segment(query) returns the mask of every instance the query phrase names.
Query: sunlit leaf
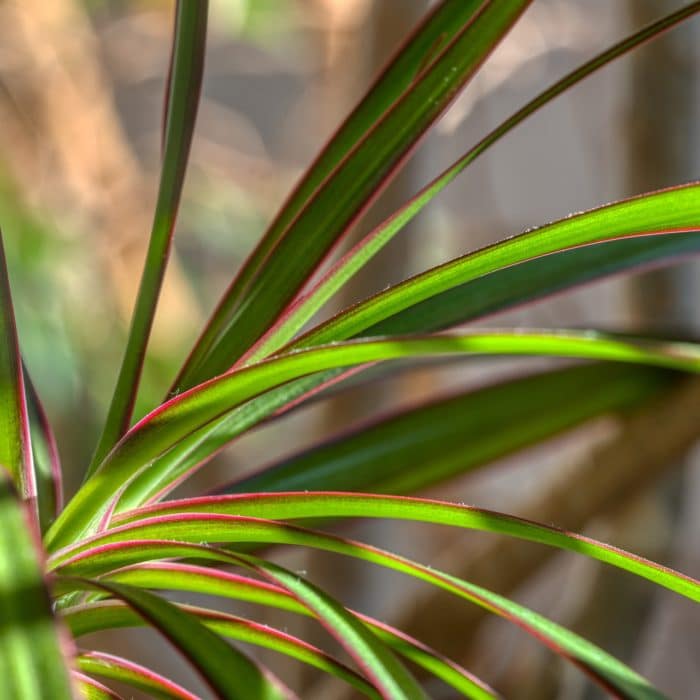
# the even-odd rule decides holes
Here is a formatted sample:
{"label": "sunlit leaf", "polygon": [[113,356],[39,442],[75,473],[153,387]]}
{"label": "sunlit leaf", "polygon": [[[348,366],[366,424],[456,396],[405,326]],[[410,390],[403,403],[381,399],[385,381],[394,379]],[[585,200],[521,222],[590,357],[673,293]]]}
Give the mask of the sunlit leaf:
{"label": "sunlit leaf", "polygon": [[103,431],[87,474],[91,474],[129,426],[152,324],[170,250],[189,154],[198,107],[204,63],[208,6],[208,0],[193,2],[177,0],[176,14],[164,134],[164,148],[159,190],[147,254],[123,360]]}
{"label": "sunlit leaf", "polygon": [[218,697],[234,700],[248,700],[252,698],[281,700],[288,697],[286,691],[268,672],[264,672],[251,660],[204,626],[194,617],[166,600],[139,588],[118,583],[73,579],[70,584],[76,589],[93,590],[103,590],[123,601],[140,616],[164,635],[193,666]]}
{"label": "sunlit leaf", "polygon": [[77,493],[47,534],[47,546],[52,549],[65,545],[73,538],[94,530],[111,502],[117,489],[125,484],[147,465],[182,439],[254,396],[291,380],[323,370],[385,360],[425,356],[459,354],[495,354],[542,355],[623,361],[700,372],[700,349],[692,343],[654,342],[588,332],[525,332],[517,331],[354,342],[313,349],[276,358],[212,380],[167,402],[137,424],[120,442],[99,470]]}
{"label": "sunlit leaf", "polygon": [[424,134],[429,126],[438,118],[529,4],[531,0],[503,0],[499,2],[482,3],[478,13],[468,21],[472,13],[472,3],[463,3],[468,17],[460,17],[461,26],[450,43],[415,79],[387,113],[377,121],[367,124],[367,133],[319,186],[294,218],[244,288],[234,284],[239,297],[234,303],[225,296],[218,309],[226,309],[227,320],[214,338],[206,335],[212,346],[200,349],[200,342],[179,377],[177,389],[186,389],[228,369],[268,327],[308,279],[319,263],[373,199],[389,182],[403,160]]}
{"label": "sunlit leaf", "polygon": [[[397,571],[438,587],[513,622],[558,654],[573,662],[605,688],[622,696],[638,700],[657,699],[664,697],[642,677],[596,646],[538,614],[501,596],[457,578],[371,546],[341,538],[284,524],[256,519],[246,524],[257,529],[254,540],[299,545],[333,552],[353,557]],[[80,570],[97,571],[138,562],[179,556],[232,562],[239,556],[194,544],[187,546],[181,542],[127,539],[121,542],[99,547],[77,556],[66,568]],[[235,532],[236,541],[243,536],[240,528],[232,528],[229,523],[209,521],[211,539],[220,542],[230,540]],[[154,526],[174,534],[176,519]],[[190,521],[183,530],[190,533]]]}
{"label": "sunlit leaf", "polygon": [[[80,654],[77,659],[77,665],[83,672],[123,683],[148,693],[153,697],[169,700],[197,700],[197,696],[189,692],[174,682],[145,667],[118,656],[101,652],[93,651]],[[134,615],[128,606],[124,605],[123,609]]]}
{"label": "sunlit leaf", "polygon": [[0,468],[0,674],[3,697],[25,700],[71,700],[73,696],[61,634],[52,613],[51,604],[42,573],[41,556],[38,552],[31,522],[25,507],[19,501],[4,471]]}
{"label": "sunlit leaf", "polygon": [[408,493],[438,483],[556,434],[597,415],[634,405],[672,383],[666,373],[629,366],[596,364],[571,367],[500,382],[422,405],[385,417],[297,454],[219,489],[218,493],[252,493],[256,491],[325,490],[372,490],[376,492]]}
{"label": "sunlit leaf", "polygon": [[[549,102],[588,76],[646,41],[657,36],[696,13],[700,10],[700,3],[696,2],[664,17],[614,45],[577,68],[545,90],[497,127],[409,201],[368,234],[337,262],[309,292],[299,296],[285,311],[276,322],[242,359],[249,363],[269,355],[290,340],[338,290],[420,212],[438,194],[478,157],[523,121]],[[590,265],[585,265],[589,275],[593,272]],[[512,285],[506,284],[501,288],[510,289]]]}

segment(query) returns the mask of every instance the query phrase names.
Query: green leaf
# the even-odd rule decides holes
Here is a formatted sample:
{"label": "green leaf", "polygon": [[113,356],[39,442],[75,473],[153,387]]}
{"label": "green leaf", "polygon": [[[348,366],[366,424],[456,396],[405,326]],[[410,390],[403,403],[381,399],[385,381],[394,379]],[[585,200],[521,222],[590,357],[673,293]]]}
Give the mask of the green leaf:
{"label": "green leaf", "polygon": [[[368,329],[364,333],[369,336],[439,330],[537,299],[550,294],[618,272],[671,262],[687,255],[700,253],[700,235],[691,233],[626,239],[576,249],[543,257],[489,274],[443,292],[403,311]],[[260,396],[182,441],[135,478],[125,493],[124,502],[137,505],[151,499],[163,497],[183,479],[201,466],[219,450],[243,432],[286,406],[293,405],[303,396],[313,392],[326,383],[338,379],[342,372],[335,370],[296,380]]]}
{"label": "green leaf", "polygon": [[175,398],[158,408],[132,428],[112,452],[97,473],[81,487],[47,534],[47,547],[52,551],[95,529],[114,498],[115,493],[152,462],[182,439],[256,395],[302,376],[324,370],[363,364],[383,360],[455,354],[521,354],[603,359],[654,365],[690,371],[700,371],[700,348],[690,343],[656,342],[588,332],[529,332],[520,331],[411,338],[343,343],[289,354],[220,377]]}
{"label": "green leaf", "polygon": [[30,426],[32,453],[37,489],[37,504],[41,531],[46,531],[58,514],[62,506],[62,474],[60,460],[54,434],[36,390],[26,369],[23,367],[24,384],[26,392],[27,410]]}
{"label": "green leaf", "polygon": [[189,154],[198,106],[204,63],[208,6],[208,0],[193,2],[177,0],[176,15],[164,135],[164,150],[159,190],[147,254],[121,369],[104,428],[87,474],[92,474],[104,457],[129,427],[148,341],[170,250]]}
{"label": "green leaf", "polygon": [[125,700],[120,695],[98,681],[80,672],[74,671],[72,675],[80,691],[80,697],[86,700]]}
{"label": "green leaf", "polygon": [[184,655],[218,697],[233,700],[248,700],[252,698],[283,700],[286,696],[281,685],[249,659],[199,622],[196,618],[168,601],[139,588],[117,583],[72,579],[69,584],[75,589],[92,590],[102,590],[123,601],[142,618],[159,631]]}
{"label": "green leaf", "polygon": [[384,116],[418,76],[420,72],[443,51],[483,4],[481,0],[443,0],[416,28],[401,49],[382,72],[364,97],[340,127],[307,170],[222,298],[183,368],[183,374],[200,362],[230,321],[232,313],[240,303],[252,279],[258,274],[266,259],[290,225],[318,188],[362,139],[375,123]]}
{"label": "green leaf", "polygon": [[[95,675],[129,685],[145,692],[151,697],[161,698],[165,700],[197,700],[197,696],[189,692],[174,682],[147,668],[121,657],[101,652],[91,651],[79,655],[77,659],[77,665],[80,670],[87,674]],[[123,609],[141,621],[125,604]]]}
{"label": "green leaf", "polygon": [[700,254],[700,236],[694,232],[617,240],[556,253],[508,267],[450,288],[409,307],[362,331],[365,336],[388,335],[435,331],[482,318],[487,315],[503,311],[617,273],[638,271],[649,267],[676,262],[687,256]]}
{"label": "green leaf", "polygon": [[[279,537],[278,524],[269,521],[315,518],[377,518],[407,520],[496,533],[579,553],[632,573],[695,601],[700,601],[700,583],[693,578],[584,536],[564,531],[552,526],[469,506],[411,497],[337,492],[282,492],[195,498],[154,505],[124,514],[118,522],[130,521],[58,553],[50,560],[52,568],[61,567],[82,553],[112,543],[122,543],[129,538],[147,539],[154,538],[215,542],[268,542],[270,537]],[[118,563],[119,551],[107,548],[96,561],[99,572]],[[301,536],[294,531],[291,536],[300,542]],[[107,564],[110,556],[116,557],[112,563]]]}
{"label": "green leaf", "polygon": [[4,472],[0,468],[0,640],[0,673],[4,697],[26,700],[71,700],[73,696],[60,632],[52,613],[51,604],[44,580],[31,522],[24,506],[18,500]]}
{"label": "green leaf", "polygon": [[672,234],[700,230],[700,184],[694,183],[633,198],[575,215],[486,247],[429,270],[392,287],[354,306],[308,332],[288,347],[293,349],[346,339],[363,333],[382,321],[431,298],[451,290],[490,273],[501,271],[500,283],[508,286],[509,275],[505,268],[557,252],[620,238],[663,233]]}
{"label": "green leaf", "polygon": [[453,40],[435,60],[421,72],[383,118],[371,126],[366,135],[329,176],[324,180],[279,239],[245,289],[239,303],[231,312],[228,321],[203,359],[197,363],[187,362],[177,383],[178,388],[185,389],[227,370],[268,328],[309,277],[331,248],[387,183],[430,125],[437,119],[528,5],[531,0],[503,0],[484,4],[471,21],[465,21]]}
{"label": "green leaf", "polygon": [[14,314],[7,266],[1,232],[0,233],[0,436],[0,466],[7,470],[14,484],[24,499],[35,500],[37,495],[37,488],[32,455],[23,373]]}
{"label": "green leaf", "polygon": [[[221,596],[260,604],[304,615],[312,615],[311,611],[302,605],[288,592],[276,585],[221,570],[194,565],[168,562],[146,564],[123,568],[103,578],[107,580],[122,582],[143,587],[167,590],[179,590],[209,595]],[[467,697],[488,700],[496,697],[495,692],[463,668],[422,643],[382,622],[353,611],[355,615],[389,646],[398,653],[445,682]],[[74,612],[66,611],[69,622],[74,614],[79,613],[82,634],[96,630],[102,617],[99,609],[95,614],[95,626],[86,628],[85,618],[90,616],[85,606]]]}
{"label": "green leaf", "polygon": [[260,340],[243,357],[247,364],[263,358],[277,350],[292,338],[339,289],[417,215],[439,193],[484,152],[536,111],[591,74],[643,43],[653,38],[700,11],[700,2],[695,2],[653,23],[616,44],[568,74],[541,93],[492,131],[413,198],[367,235],[336,263],[309,292],[298,296]]}
{"label": "green leaf", "polygon": [[[280,631],[269,625],[255,622],[223,612],[193,606],[177,604],[177,608],[196,618],[206,627],[219,635],[264,648],[286,655],[319,670],[343,680],[367,697],[379,698],[372,686],[356,673],[333,657],[313,646],[289,634]],[[70,610],[66,612],[65,620],[74,635],[78,636],[92,632],[121,627],[134,627],[145,624],[144,620],[127,607],[112,606],[104,619],[101,614],[105,606],[97,606],[86,606],[80,610],[77,618],[72,616]],[[118,678],[117,673],[124,674],[123,669],[115,669],[110,677]],[[140,680],[142,688],[144,679],[131,674],[134,681]]]}
{"label": "green leaf", "polygon": [[296,598],[313,612],[318,619],[345,649],[362,669],[385,700],[419,700],[427,697],[418,683],[402,664],[377,636],[340,604],[320,589],[298,575],[270,562],[248,556],[239,555],[243,560],[251,563],[255,569],[293,594]]}
{"label": "green leaf", "polygon": [[[596,646],[536,613],[485,589],[407,559],[361,543],[280,523],[220,515],[214,520],[207,521],[205,527],[196,533],[199,541],[208,535],[213,541],[240,541],[247,536],[258,542],[272,542],[315,548],[357,558],[409,575],[471,602],[516,624],[555,652],[578,666],[606,689],[626,698],[637,700],[657,699],[664,697],[642,677]],[[137,562],[176,556],[208,558],[224,562],[229,561],[232,555],[199,545],[190,545],[188,550],[183,543],[134,539],[130,538],[115,546],[94,548],[63,565],[67,570],[86,571],[103,571]],[[138,531],[143,534],[153,530],[183,539],[193,532],[193,521],[205,517],[197,513],[188,521],[159,518],[157,523],[150,523]]]}
{"label": "green leaf", "polygon": [[[425,697],[420,687],[402,665],[375,635],[341,605],[315,586],[281,567],[249,556],[229,554],[227,558],[231,562],[253,570],[286,589],[301,603],[311,611],[360,666],[384,699],[411,700]],[[215,619],[210,622],[228,633],[242,634],[241,625],[236,625],[235,630],[225,623],[227,617],[236,622],[235,618],[215,612]],[[270,638],[259,625],[255,631],[247,624],[247,641],[268,642]],[[277,650],[291,653],[289,644],[282,647],[280,637],[275,642]],[[104,590],[117,589],[125,585],[104,582]],[[308,663],[310,659],[308,647],[304,659]],[[324,670],[330,671],[331,667],[326,662]],[[69,587],[73,580],[67,580]],[[136,591],[141,589],[126,587]],[[156,596],[150,596],[158,600],[162,600]],[[301,655],[297,646],[296,653]],[[250,697],[259,697],[251,693]]]}
{"label": "green leaf", "polygon": [[217,493],[252,493],[258,491],[320,490],[371,490],[375,492],[409,493],[443,481],[559,433],[597,415],[637,404],[671,383],[671,377],[664,372],[623,365],[592,364],[539,373],[466,392],[385,417],[307,450],[219,489]]}

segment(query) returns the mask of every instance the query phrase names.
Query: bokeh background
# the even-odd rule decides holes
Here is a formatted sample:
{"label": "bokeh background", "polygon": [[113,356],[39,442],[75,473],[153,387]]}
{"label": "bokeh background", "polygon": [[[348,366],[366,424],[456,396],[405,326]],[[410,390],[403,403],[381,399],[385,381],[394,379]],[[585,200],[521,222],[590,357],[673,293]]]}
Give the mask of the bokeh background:
{"label": "bokeh background", "polygon": [[[0,0],[0,222],[5,237],[24,356],[56,428],[70,492],[78,485],[113,387],[144,254],[158,178],[160,121],[174,2],[167,0]],[[152,342],[138,412],[142,414],[158,403],[218,297],[304,168],[429,4],[426,0],[211,0],[210,33],[203,96],[172,261]],[[352,283],[335,308],[472,248],[585,208],[697,177],[700,169],[700,25],[697,20],[611,66],[541,112],[480,159]],[[646,448],[640,443],[618,461],[621,419],[608,417],[430,492],[434,495],[513,512],[585,531],[698,576],[700,477],[691,435],[647,469],[635,468]],[[499,539],[404,525],[355,525],[344,530],[504,591],[598,642],[644,673],[674,698],[694,698],[700,683],[700,614],[685,602],[581,559]],[[536,92],[624,34],[683,3],[672,0],[538,0],[426,140],[406,168],[358,227],[355,236],[392,210]],[[324,557],[284,554],[288,562],[349,603],[421,635],[515,698],[599,698],[577,673],[504,624],[391,576]],[[552,362],[425,363],[371,386],[361,385],[289,416],[239,441],[204,469],[182,492],[210,488],[365,419],[434,395]],[[593,327],[694,334],[698,329],[698,268],[693,264],[603,283],[489,320],[494,325]],[[101,636],[98,644],[144,659],[200,688],[154,635]],[[296,667],[265,656],[305,698],[350,697]],[[315,638],[317,630],[286,619],[289,628]],[[660,412],[656,429],[663,435],[675,419]],[[437,699],[449,696],[438,684],[430,690]],[[595,469],[618,469],[611,479]]]}

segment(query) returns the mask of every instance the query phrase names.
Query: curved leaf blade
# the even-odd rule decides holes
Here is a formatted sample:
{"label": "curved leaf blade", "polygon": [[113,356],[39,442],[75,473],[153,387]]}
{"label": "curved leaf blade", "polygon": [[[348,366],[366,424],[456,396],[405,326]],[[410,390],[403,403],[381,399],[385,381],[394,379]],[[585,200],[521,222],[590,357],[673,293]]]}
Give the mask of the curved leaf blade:
{"label": "curved leaf blade", "polygon": [[531,0],[503,0],[483,3],[478,13],[466,23],[447,47],[416,79],[386,115],[376,124],[320,186],[282,235],[245,291],[244,295],[221,334],[198,365],[187,365],[179,377],[178,388],[185,389],[226,371],[267,329],[304,284],[314,269],[385,185],[428,128],[442,113],[529,4]]}
{"label": "curved leaf blade", "polygon": [[67,664],[59,629],[53,615],[32,530],[33,525],[16,496],[4,471],[0,469],[0,640],[0,675],[6,697],[39,700],[54,698],[58,700],[72,700],[73,694]]}
{"label": "curved leaf blade", "polygon": [[[361,302],[308,332],[286,348],[294,349],[346,339],[361,334],[380,322],[439,294],[447,292],[468,282],[511,266],[572,248],[624,238],[655,234],[671,234],[700,231],[700,183],[692,183],[624,200],[569,217],[478,250],[417,275]],[[504,273],[501,279],[507,282],[508,274]]]}
{"label": "curved leaf blade", "polygon": [[[304,607],[288,592],[276,585],[225,571],[196,565],[169,562],[144,564],[121,569],[104,577],[108,580],[120,581],[143,587],[167,590],[181,590],[248,601],[303,615],[310,615],[311,611]],[[424,644],[386,624],[352,610],[354,615],[363,622],[392,649],[446,683],[465,696],[479,700],[493,700],[498,697],[493,690],[465,669]],[[85,617],[85,610],[80,612]]]}
{"label": "curved leaf blade", "polygon": [[637,272],[648,268],[672,264],[688,257],[700,254],[700,237],[697,232],[668,235],[651,235],[638,238],[621,239],[563,251],[517,264],[449,288],[380,321],[361,332],[363,336],[389,335],[436,331],[481,319],[487,316],[524,305],[616,274]]}
{"label": "curved leaf blade", "polygon": [[594,364],[571,367],[508,380],[399,412],[322,443],[218,489],[216,493],[248,493],[269,491],[328,490],[410,493],[451,478],[559,433],[598,415],[638,404],[672,382],[666,373],[631,366]]}
{"label": "curved leaf blade", "polygon": [[643,43],[656,37],[700,11],[700,2],[695,2],[668,15],[626,38],[577,68],[545,90],[497,127],[404,205],[367,235],[337,262],[310,291],[299,296],[287,308],[277,321],[242,358],[248,364],[269,355],[287,343],[346,282],[387,244],[448,185],[486,150],[539,109],[596,71]]}
{"label": "curved leaf blade", "polygon": [[[148,693],[153,697],[169,700],[197,700],[197,696],[170,680],[145,667],[124,658],[102,652],[93,651],[80,654],[77,659],[77,665],[80,670],[87,674],[95,675],[126,684]],[[129,610],[125,605],[124,610]]]}
{"label": "curved leaf blade", "polygon": [[[638,340],[588,332],[558,332],[545,333],[503,332],[341,343],[282,356],[212,380],[171,400],[154,411],[132,428],[111,453],[98,472],[80,489],[47,534],[47,547],[54,549],[69,544],[72,539],[94,530],[113,499],[115,489],[122,486],[177,442],[256,395],[294,379],[323,370],[364,364],[381,360],[453,354],[486,354],[545,355],[610,360],[654,365],[689,371],[700,371],[700,348],[692,344]],[[126,507],[122,502],[115,512]]]}
{"label": "curved leaf blade", "polygon": [[185,175],[198,107],[204,64],[208,7],[208,0],[193,2],[177,0],[176,14],[164,134],[164,150],[159,189],[148,249],[126,347],[116,386],[103,430],[86,476],[92,474],[104,457],[129,427],[147,346],[171,246]]}
{"label": "curved leaf blade", "polygon": [[72,578],[70,584],[74,589],[93,590],[102,590],[123,601],[137,614],[161,632],[188,660],[218,697],[233,700],[246,700],[251,697],[274,700],[281,700],[289,696],[278,682],[273,680],[269,673],[263,673],[257,665],[205,627],[192,616],[168,601],[141,589],[123,584]]}
{"label": "curved leaf blade", "polygon": [[[205,627],[222,636],[275,651],[336,677],[344,681],[367,697],[380,698],[372,686],[356,673],[333,657],[314,646],[269,625],[262,624],[223,612],[187,605],[177,604],[177,608],[197,618]],[[84,606],[74,617],[68,609],[65,617],[67,624],[76,636],[102,630],[127,627],[135,627],[145,624],[144,620],[127,607],[111,607],[105,619],[101,619],[101,613],[105,606]],[[143,672],[138,675],[132,670],[131,676],[142,688],[149,680],[153,686],[153,680],[143,676]],[[113,670],[109,677],[117,678],[116,672],[124,676],[124,668]]]}
{"label": "curved leaf blade", "polygon": [[581,554],[632,573],[696,602],[700,602],[700,582],[686,575],[593,539],[541,523],[479,508],[427,499],[384,495],[335,492],[283,492],[196,498],[154,505],[124,514],[121,520],[131,520],[129,524],[119,526],[55,555],[52,566],[59,567],[85,552],[107,544],[123,542],[126,537],[176,539],[186,542],[196,539],[213,542],[267,542],[269,530],[280,536],[268,521],[313,518],[379,518],[417,521],[501,534]]}
{"label": "curved leaf blade", "polygon": [[[607,690],[633,700],[658,700],[664,697],[641,676],[593,644],[542,616],[499,595],[434,569],[365,544],[284,524],[257,520],[255,540],[315,548],[357,558],[400,572],[436,586],[450,593],[475,604],[514,623],[554,651],[579,667]],[[110,569],[114,566],[174,556],[207,557],[227,562],[232,555],[192,544],[186,553],[181,542],[169,544],[150,540],[127,540],[115,545],[96,548],[85,556],[77,556],[69,566],[90,571]],[[238,541],[242,533],[229,527],[226,534],[210,532],[217,541],[231,540],[234,531]]]}

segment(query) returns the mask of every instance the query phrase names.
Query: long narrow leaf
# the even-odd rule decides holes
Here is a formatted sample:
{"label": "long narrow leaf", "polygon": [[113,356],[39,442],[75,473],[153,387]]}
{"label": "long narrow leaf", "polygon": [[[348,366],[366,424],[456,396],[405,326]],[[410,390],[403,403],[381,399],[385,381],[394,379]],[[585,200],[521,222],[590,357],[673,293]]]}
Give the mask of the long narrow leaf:
{"label": "long narrow leaf", "polygon": [[240,556],[243,560],[251,563],[255,569],[293,594],[296,598],[313,612],[317,618],[345,649],[362,669],[380,693],[381,697],[387,700],[420,700],[427,697],[419,684],[386,645],[368,628],[343,606],[320,589],[298,575],[273,563],[247,556]]}
{"label": "long narrow leaf", "polygon": [[655,22],[611,47],[565,76],[537,96],[491,132],[408,202],[366,236],[335,264],[311,290],[298,298],[285,312],[274,326],[243,357],[248,364],[262,358],[277,350],[293,337],[335,293],[421,211],[438,194],[483,153],[536,111],[596,71],[648,40],[654,38],[700,11],[700,2],[695,2]]}
{"label": "long narrow leaf", "polygon": [[131,521],[65,550],[57,555],[52,566],[57,566],[81,553],[109,543],[123,542],[125,538],[166,538],[192,542],[197,536],[204,540],[237,542],[266,541],[268,528],[275,532],[275,526],[268,524],[269,520],[316,518],[371,518],[402,519],[491,532],[518,538],[582,554],[635,574],[695,601],[700,601],[700,583],[688,576],[587,537],[565,531],[553,526],[526,520],[513,516],[464,505],[412,497],[334,492],[288,492],[280,493],[203,497],[154,505],[125,514],[122,519]]}
{"label": "long narrow leaf", "polygon": [[[392,316],[363,332],[367,336],[401,334],[439,330],[511,308],[612,274],[671,263],[689,255],[700,253],[700,236],[695,233],[625,239],[571,250],[522,263],[484,276],[452,288]],[[333,370],[290,382],[284,386],[265,393],[195,433],[153,463],[148,470],[138,475],[126,490],[125,503],[137,505],[150,499],[163,497],[182,480],[202,466],[221,449],[243,432],[279,411],[297,405],[303,398],[314,394],[322,387],[336,382],[345,375],[342,371]]]}
{"label": "long narrow leaf", "polygon": [[177,4],[172,54],[172,66],[168,90],[168,105],[165,123],[164,150],[159,191],[148,250],[124,357],[104,428],[86,476],[93,472],[107,453],[129,427],[147,345],[170,250],[183,185],[198,106],[204,63],[208,6],[208,0],[178,0]]}
{"label": "long narrow leaf", "polygon": [[[122,569],[103,578],[107,580],[120,581],[143,587],[170,590],[181,590],[210,595],[216,595],[261,604],[304,615],[311,615],[310,611],[279,586],[236,574],[196,565],[169,562],[138,565]],[[479,700],[488,700],[497,697],[494,691],[463,668],[422,643],[382,622],[362,614],[352,613],[395,651],[443,681],[465,696]],[[89,614],[84,606],[80,611],[83,620]],[[100,612],[96,611],[95,617],[100,619]],[[70,611],[66,616],[71,619]]]}
{"label": "long narrow leaf", "polygon": [[23,371],[27,403],[27,410],[30,426],[32,453],[37,489],[37,505],[41,530],[45,531],[53,521],[62,507],[63,500],[62,473],[59,454],[53,432],[37,392],[25,367]]}
{"label": "long narrow leaf", "polygon": [[79,671],[73,671],[71,675],[79,689],[81,698],[85,700],[126,700],[115,691],[109,688],[95,679]]}
{"label": "long narrow leaf", "polygon": [[103,590],[123,601],[134,611],[162,633],[190,662],[218,697],[233,700],[255,698],[281,700],[287,696],[282,686],[250,660],[200,623],[197,619],[166,600],[141,589],[123,584],[75,579],[70,582],[74,588],[86,590]]}
{"label": "long narrow leaf", "polygon": [[288,347],[293,348],[307,347],[357,336],[382,321],[424,301],[488,274],[501,270],[501,283],[507,285],[509,276],[505,268],[557,252],[626,237],[656,234],[673,234],[700,230],[700,184],[694,183],[640,196],[578,214],[481,249],[424,272],[370,298],[339,314],[320,326],[310,331]]}
{"label": "long narrow leaf", "polygon": [[690,371],[700,371],[700,350],[693,344],[637,340],[588,332],[558,332],[549,333],[501,332],[376,341],[352,342],[289,354],[222,376],[169,401],[141,421],[123,438],[96,474],[80,489],[47,534],[47,546],[52,549],[69,544],[72,539],[94,530],[111,502],[116,488],[122,486],[177,442],[256,395],[296,378],[323,370],[369,363],[374,361],[424,356],[456,354],[505,354],[546,355],[611,360],[654,365]]}
{"label": "long narrow leaf", "polygon": [[697,232],[624,239],[568,250],[507,267],[450,288],[392,315],[362,331],[362,335],[369,336],[436,331],[480,319],[486,316],[526,304],[615,274],[634,272],[677,262],[687,257],[700,254],[700,236]]}
{"label": "long narrow leaf", "polygon": [[449,44],[480,7],[484,0],[443,0],[416,28],[379,76],[363,98],[323,149],[304,175],[273,221],[247,261],[223,296],[182,370],[184,375],[202,360],[214,342],[230,321],[232,313],[239,304],[250,282],[259,272],[265,261],[282,236],[315,191],[331,174],[339,164],[364,137],[369,129],[384,115],[418,76]]}
{"label": "long narrow leaf", "polygon": [[[288,656],[319,670],[345,681],[365,696],[377,699],[379,694],[361,676],[331,656],[310,644],[268,625],[252,621],[230,614],[203,608],[178,604],[177,608],[190,615],[196,617],[205,627],[222,636],[275,651]],[[68,612],[65,616],[66,622],[76,636],[92,632],[122,627],[135,627],[146,623],[128,607],[111,607],[107,616],[101,617],[103,606],[93,606],[92,615],[89,606],[85,606],[79,613],[77,619]]]}
{"label": "long narrow leaf", "polygon": [[[376,636],[349,612],[317,587],[281,567],[254,558],[229,555],[231,561],[256,571],[284,587],[300,602],[311,610],[321,622],[363,669],[381,696],[387,700],[412,700],[424,697],[421,688],[401,664]],[[291,638],[283,639],[278,635],[273,643],[263,628],[252,623],[244,624],[245,632],[237,624],[235,632],[231,629],[231,622],[241,621],[217,612],[209,621],[210,625],[238,635],[245,634],[249,641],[276,644],[275,648],[286,653],[294,653],[308,663],[312,661],[324,666],[327,671],[340,672],[337,667],[319,659],[318,655],[310,653],[312,649],[307,644],[303,650],[296,644],[292,650],[290,643]],[[131,592],[141,590],[120,584],[103,582],[103,588],[108,591],[126,588]],[[260,697],[251,690],[249,697]],[[151,598],[160,601],[158,597],[147,594]],[[69,587],[73,581],[67,580]]]}
{"label": "long narrow leaf", "polygon": [[0,468],[0,675],[4,697],[26,700],[71,700],[73,695],[60,633],[52,613],[51,604],[43,577],[40,559],[32,533],[33,525],[27,516],[26,508],[17,498],[4,471]]}
{"label": "long narrow leaf", "polygon": [[[129,685],[139,690],[149,693],[150,696],[167,700],[197,700],[197,696],[191,693],[174,682],[147,668],[121,657],[101,652],[92,651],[80,654],[77,659],[78,668],[85,673],[95,675]],[[125,610],[131,611],[128,607],[124,606]]]}
{"label": "long narrow leaf", "polygon": [[[638,700],[658,700],[664,696],[657,691],[643,678],[596,646],[538,614],[503,597],[457,578],[371,546],[318,532],[314,532],[279,523],[267,523],[265,537],[260,529],[257,536],[268,541],[316,548],[358,558],[408,575],[433,585],[482,607],[516,624],[555,652],[577,665],[605,688],[622,697]],[[181,542],[166,543],[149,540],[128,540],[122,542],[97,548],[81,560],[77,557],[68,568],[91,571],[142,561],[180,556],[207,558],[223,562],[230,561],[230,555],[199,545],[184,546]],[[225,541],[228,536],[217,533],[217,541]]]}
{"label": "long narrow leaf", "polygon": [[1,231],[0,234],[0,467],[4,467],[9,473],[14,484],[24,498],[35,501],[37,490],[31,447],[29,421],[22,368],[7,267]]}
{"label": "long narrow leaf", "polygon": [[438,58],[421,73],[391,109],[357,145],[322,184],[279,239],[256,276],[250,283],[240,304],[234,311],[226,327],[199,365],[187,365],[180,377],[177,388],[185,389],[227,370],[272,323],[307,280],[317,265],[388,182],[428,128],[442,113],[532,0],[498,0],[484,3],[478,14],[460,30]]}
{"label": "long narrow leaf", "polygon": [[558,433],[597,415],[637,404],[672,382],[666,373],[629,366],[593,364],[572,367],[501,382],[400,412],[323,443],[219,489],[217,493],[252,493],[258,491],[331,490],[409,493],[473,469]]}

